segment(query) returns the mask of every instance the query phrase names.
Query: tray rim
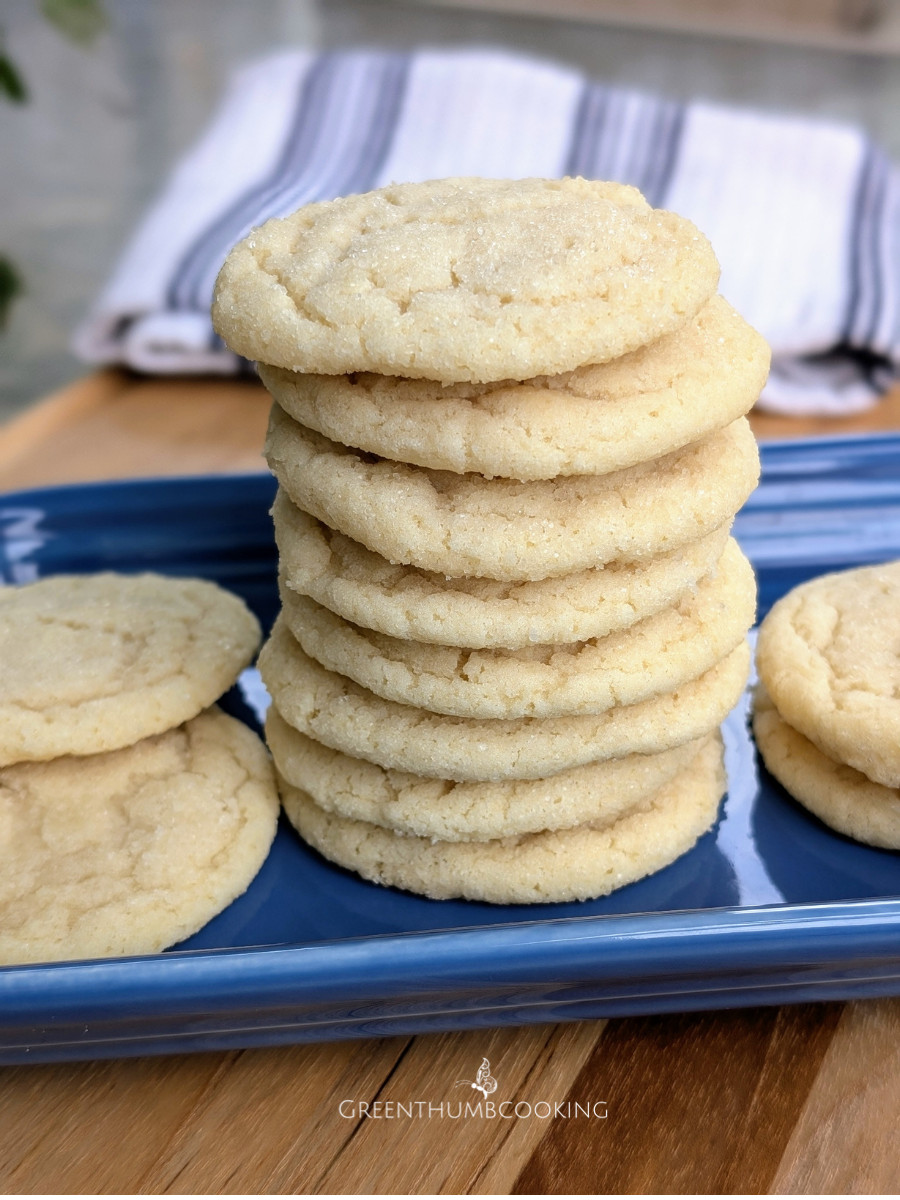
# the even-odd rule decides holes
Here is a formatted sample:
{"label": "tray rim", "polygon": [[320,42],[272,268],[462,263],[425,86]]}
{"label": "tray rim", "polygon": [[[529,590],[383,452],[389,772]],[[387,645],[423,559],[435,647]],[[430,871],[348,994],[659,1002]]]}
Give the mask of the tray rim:
{"label": "tray rim", "polygon": [[366,936],[318,942],[0,968],[0,1064],[118,1057],[428,1032],[553,1021],[895,995],[900,988],[900,898],[569,918],[449,930]]}

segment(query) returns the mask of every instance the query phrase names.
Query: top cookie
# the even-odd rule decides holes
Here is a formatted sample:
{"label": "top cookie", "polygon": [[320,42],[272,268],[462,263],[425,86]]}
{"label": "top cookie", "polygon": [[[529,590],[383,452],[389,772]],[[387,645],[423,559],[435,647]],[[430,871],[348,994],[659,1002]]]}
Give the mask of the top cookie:
{"label": "top cookie", "polygon": [[560,475],[603,474],[669,453],[744,415],[757,400],[769,368],[769,350],[763,338],[720,296],[714,296],[694,318],[667,336],[611,362],[586,366],[565,374],[490,385],[451,385],[363,373],[337,376],[302,374],[260,364],[260,378],[276,400],[295,420],[337,442],[388,458],[430,468],[527,480],[552,478]]}
{"label": "top cookie", "polygon": [[214,326],[232,350],[247,357],[295,371],[329,374],[365,371],[452,383],[521,380],[610,360],[653,341],[688,321],[716,291],[719,267],[708,241],[688,220],[650,207],[634,188],[580,179],[507,181],[472,178],[394,185],[374,192],[307,206],[290,216],[268,221],[231,250],[217,280],[213,305]]}
{"label": "top cookie", "polygon": [[757,655],[759,675],[781,717],[832,759],[855,768],[871,779],[893,789],[900,786],[900,560],[892,563],[817,577],[791,591],[774,606],[760,627]]}
{"label": "top cookie", "polygon": [[251,659],[261,637],[258,622],[240,598],[207,581],[146,574],[132,576],[104,573],[82,576],[54,576],[29,585],[0,590],[0,764],[51,759],[66,754],[83,755],[116,749],[183,723],[220,698]]}

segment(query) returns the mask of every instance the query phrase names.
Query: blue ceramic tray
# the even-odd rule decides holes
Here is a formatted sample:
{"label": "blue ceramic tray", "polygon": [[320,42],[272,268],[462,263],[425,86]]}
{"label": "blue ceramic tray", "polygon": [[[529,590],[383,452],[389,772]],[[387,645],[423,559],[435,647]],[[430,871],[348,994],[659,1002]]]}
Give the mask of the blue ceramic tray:
{"label": "blue ceramic tray", "polygon": [[[435,902],[366,883],[318,858],[285,826],[250,890],[197,935],[166,955],[0,969],[0,1063],[80,1059],[419,1032],[570,1019],[900,993],[900,855],[860,846],[829,831],[787,797],[757,764],[743,709],[726,726],[730,789],[719,823],[690,853],[662,872],[599,901],[577,904],[498,908],[469,902]],[[205,576],[239,592],[268,625],[276,614],[275,555],[268,515],[274,485],[266,475],[107,484],[39,490],[0,497],[0,568],[7,583],[55,573],[113,568]],[[738,519],[735,531],[759,572],[762,611],[790,586],[824,571],[900,556],[900,436],[774,444],[763,448],[763,482]],[[233,712],[255,720],[238,690],[227,700]]]}

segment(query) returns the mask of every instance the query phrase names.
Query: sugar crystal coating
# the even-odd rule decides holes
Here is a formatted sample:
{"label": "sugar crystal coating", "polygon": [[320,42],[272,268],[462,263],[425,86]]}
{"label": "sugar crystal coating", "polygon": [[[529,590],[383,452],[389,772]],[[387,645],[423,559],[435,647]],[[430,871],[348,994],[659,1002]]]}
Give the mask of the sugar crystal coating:
{"label": "sugar crystal coating", "polygon": [[366,371],[451,383],[519,379],[568,371],[589,362],[606,362],[656,339],[690,319],[717,289],[718,264],[706,238],[685,218],[651,208],[634,188],[580,179],[511,181],[461,178],[392,186],[373,192],[305,206],[292,215],[268,221],[232,249],[217,279],[212,312],[216,329],[235,353],[290,370],[331,374]]}

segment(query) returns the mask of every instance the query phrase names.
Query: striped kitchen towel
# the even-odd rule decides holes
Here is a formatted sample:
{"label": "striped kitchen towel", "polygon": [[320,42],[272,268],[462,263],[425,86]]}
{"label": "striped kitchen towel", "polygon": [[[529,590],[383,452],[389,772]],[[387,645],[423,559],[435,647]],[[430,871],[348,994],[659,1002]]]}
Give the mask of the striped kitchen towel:
{"label": "striped kitchen towel", "polygon": [[722,265],[721,292],[773,345],[773,369],[760,404],[782,412],[848,413],[871,405],[900,372],[900,186],[895,166],[861,131],[848,125],[696,102],[684,104],[597,83],[570,68],[490,49],[424,49],[409,53],[362,49],[324,53],[286,51],[247,67],[236,76],[212,125],[178,168],[140,227],[95,307],[75,336],[76,351],[91,363],[121,363],[145,372],[235,372],[246,368],[214,335],[208,313],[214,280],[228,249],[255,225],[312,201],[368,190],[388,183],[460,175],[507,177],[579,175],[633,183],[655,204],[690,217],[710,238]]}

